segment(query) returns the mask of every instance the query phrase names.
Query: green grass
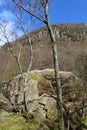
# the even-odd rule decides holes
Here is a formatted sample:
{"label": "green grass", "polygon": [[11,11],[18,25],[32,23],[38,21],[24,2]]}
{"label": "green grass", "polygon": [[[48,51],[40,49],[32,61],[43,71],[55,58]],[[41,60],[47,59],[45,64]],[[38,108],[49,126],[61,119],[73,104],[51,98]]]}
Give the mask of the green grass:
{"label": "green grass", "polygon": [[38,126],[39,127],[38,123],[31,121],[27,123],[25,119],[19,115],[9,115],[11,116],[4,117],[0,117],[0,130],[37,130]]}

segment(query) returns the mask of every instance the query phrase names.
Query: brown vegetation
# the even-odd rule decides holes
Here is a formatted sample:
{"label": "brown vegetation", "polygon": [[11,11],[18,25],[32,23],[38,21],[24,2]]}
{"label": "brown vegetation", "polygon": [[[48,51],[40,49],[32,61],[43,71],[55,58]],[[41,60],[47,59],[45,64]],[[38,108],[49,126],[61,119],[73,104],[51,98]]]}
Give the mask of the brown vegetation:
{"label": "brown vegetation", "polygon": [[[55,30],[57,30],[61,31],[61,37],[57,36],[59,54],[60,70],[71,71],[71,70],[78,74],[77,69],[75,66],[77,59],[78,55],[84,51],[85,53],[87,49],[87,34],[86,29],[87,31],[87,26],[83,24],[70,24],[66,25],[60,24],[62,25],[57,25],[53,26],[54,30],[57,33]],[[32,69],[40,69],[51,68],[53,67],[51,47],[49,43],[50,43],[49,37],[47,31],[45,27],[31,32],[31,36],[33,49],[34,54],[33,63]],[[15,59],[10,55],[7,49],[8,49],[6,45],[6,44],[1,48],[0,49],[0,81],[11,79],[9,78],[18,74],[17,72],[18,70]],[[21,44],[23,44],[22,52],[21,54],[21,58],[22,66],[25,73],[26,70],[28,65],[29,59],[29,54],[28,52],[29,50],[27,46],[27,41],[25,40],[25,36],[23,36],[23,37],[17,40],[13,43],[11,43],[12,45],[13,50],[17,53],[19,50]],[[72,40],[72,38],[69,38],[69,35],[73,35],[73,37],[75,36],[76,38],[79,37],[79,41],[78,39]],[[79,61],[77,63],[79,66]],[[80,36],[81,34],[82,38]]]}

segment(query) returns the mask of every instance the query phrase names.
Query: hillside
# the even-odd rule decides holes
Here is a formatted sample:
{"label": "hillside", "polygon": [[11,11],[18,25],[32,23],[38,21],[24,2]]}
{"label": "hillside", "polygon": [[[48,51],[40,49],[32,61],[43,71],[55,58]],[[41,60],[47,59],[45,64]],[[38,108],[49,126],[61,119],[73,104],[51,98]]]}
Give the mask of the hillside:
{"label": "hillside", "polygon": [[[53,29],[55,34],[58,45],[58,51],[60,66],[60,70],[71,70],[75,72],[76,74],[79,73],[75,70],[77,70],[75,67],[79,65],[79,61],[78,60],[78,65],[76,62],[79,57],[79,55],[83,55],[83,53],[85,54],[87,50],[87,25],[83,24],[61,24],[57,25],[53,25]],[[52,57],[52,53],[50,43],[49,35],[47,31],[46,27],[44,27],[37,30],[32,31],[30,35],[31,35],[33,50],[33,62],[32,69],[38,69],[53,68]],[[12,55],[8,52],[8,48],[6,44],[1,48],[0,49],[0,81],[7,80],[14,76],[18,74],[18,69],[15,60]],[[25,72],[28,66],[30,54],[29,56],[29,47],[26,40],[25,36],[24,36],[22,37],[14,42],[15,43],[11,43],[13,49],[16,54],[18,54],[20,46],[22,45],[21,60],[22,65],[24,72]]]}

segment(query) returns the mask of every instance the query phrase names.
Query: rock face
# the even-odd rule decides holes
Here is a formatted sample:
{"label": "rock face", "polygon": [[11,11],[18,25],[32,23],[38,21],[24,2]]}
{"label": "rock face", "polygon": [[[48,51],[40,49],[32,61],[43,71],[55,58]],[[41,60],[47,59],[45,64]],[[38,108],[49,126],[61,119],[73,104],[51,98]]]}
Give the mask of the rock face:
{"label": "rock face", "polygon": [[[53,121],[57,120],[57,116],[56,101],[56,91],[55,82],[54,73],[53,69],[46,69],[44,70],[35,70],[31,71],[28,77],[28,80],[26,90],[26,100],[28,105],[28,109],[30,113],[31,113],[39,120],[49,119]],[[14,106],[18,106],[18,109],[21,110],[23,109],[23,99],[24,81],[21,77],[20,75],[16,77],[11,81],[10,81],[8,85],[7,90],[5,88],[5,94],[6,95],[7,92],[7,97],[5,96],[6,102],[7,101],[6,97],[7,99],[8,97],[8,101]],[[66,83],[68,83],[68,87],[77,80],[77,77],[71,72],[60,72],[61,83],[63,88],[65,87],[66,89]],[[0,102],[1,104],[1,100],[0,98]],[[65,98],[64,100],[66,100]],[[4,86],[3,87],[4,89]]]}
{"label": "rock face", "polygon": [[[60,24],[58,25],[53,25],[52,28],[53,26],[53,30],[57,40],[62,41],[85,41],[87,38],[86,39],[87,35],[87,25],[83,24]],[[35,32],[31,33],[31,36],[35,39],[39,38],[37,39],[41,40],[44,36],[45,38],[49,37],[49,36],[48,32],[46,28],[42,28],[42,29],[34,31]]]}

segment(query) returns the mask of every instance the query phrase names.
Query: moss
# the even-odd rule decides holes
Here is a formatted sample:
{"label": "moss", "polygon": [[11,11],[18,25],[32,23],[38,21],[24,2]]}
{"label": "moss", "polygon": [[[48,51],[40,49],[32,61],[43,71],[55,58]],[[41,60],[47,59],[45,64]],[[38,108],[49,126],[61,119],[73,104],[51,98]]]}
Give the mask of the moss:
{"label": "moss", "polygon": [[83,123],[86,127],[87,125],[87,115],[83,120],[82,124]]}
{"label": "moss", "polygon": [[46,122],[38,122],[35,118],[31,120],[26,121],[25,118],[22,117],[21,114],[15,115],[17,114],[11,114],[8,116],[4,116],[0,117],[0,130],[42,130],[40,129],[46,130],[50,130],[50,128],[53,128],[53,130],[56,130],[56,126],[57,126],[54,122],[48,121],[50,122],[44,121]]}
{"label": "moss", "polygon": [[33,119],[34,119],[34,113],[32,113],[28,111],[29,112],[25,112],[21,115],[27,120],[25,121],[29,121]]}
{"label": "moss", "polygon": [[38,122],[34,120],[27,122],[26,121],[21,115],[12,114],[12,115],[4,117],[0,117],[0,130],[37,130],[39,127],[39,123]]}
{"label": "moss", "polygon": [[35,121],[31,121],[28,125],[28,129],[31,130],[38,130],[39,126],[39,125],[40,124]]}
{"label": "moss", "polygon": [[51,121],[47,119],[43,121],[45,122],[43,123],[47,126],[48,126],[49,129],[46,130],[58,130],[58,123],[53,121]]}
{"label": "moss", "polygon": [[54,73],[53,69],[46,69],[45,71],[41,70],[40,72],[40,70],[36,70],[32,71],[31,72],[29,75],[28,79],[30,80],[30,79],[39,81],[39,80],[43,79],[41,78],[47,75],[51,75],[49,76],[54,77]]}
{"label": "moss", "polygon": [[37,81],[41,79],[42,75],[40,73],[36,72],[31,72],[29,75],[28,80],[32,80],[30,79],[34,80],[38,80]]}
{"label": "moss", "polygon": [[51,120],[52,121],[56,121],[58,118],[58,112],[56,108],[56,102],[52,101],[54,99],[50,100],[52,99],[48,100],[46,105],[45,108],[47,111],[47,118]]}
{"label": "moss", "polygon": [[24,126],[25,122],[22,117],[15,115],[11,115],[6,117],[1,117],[0,120],[0,130],[20,130],[24,129]]}
{"label": "moss", "polygon": [[49,105],[48,107],[48,111],[47,112],[48,114],[47,115],[49,119],[53,121],[57,120],[57,113],[56,108],[53,107],[53,109],[51,105],[51,108]]}

